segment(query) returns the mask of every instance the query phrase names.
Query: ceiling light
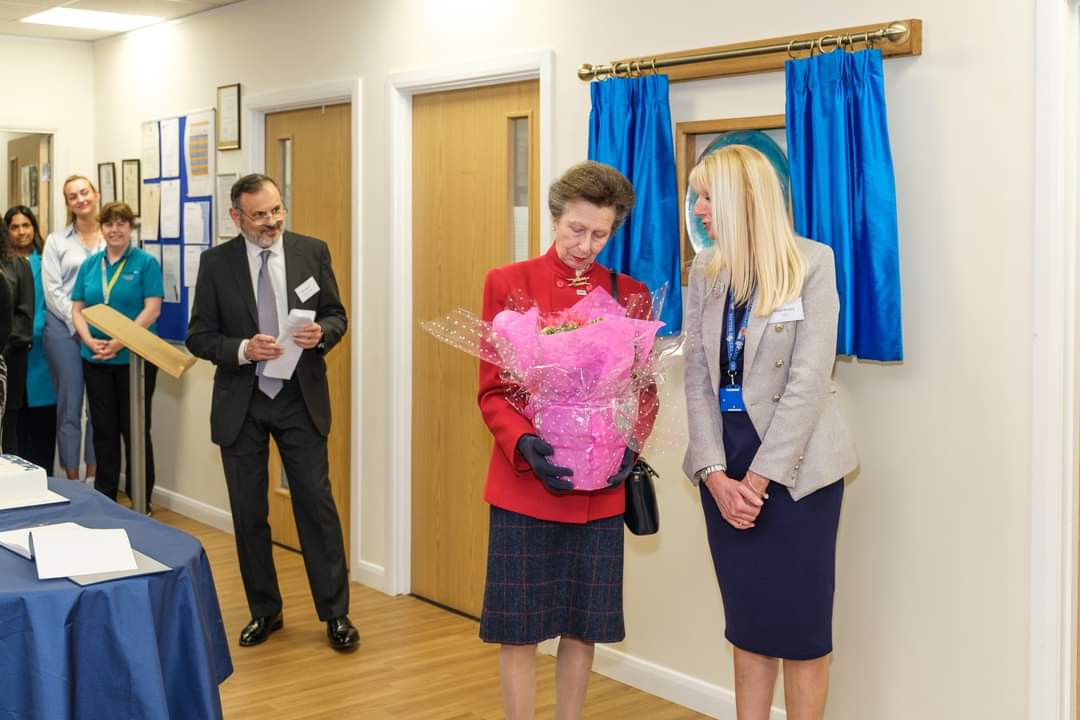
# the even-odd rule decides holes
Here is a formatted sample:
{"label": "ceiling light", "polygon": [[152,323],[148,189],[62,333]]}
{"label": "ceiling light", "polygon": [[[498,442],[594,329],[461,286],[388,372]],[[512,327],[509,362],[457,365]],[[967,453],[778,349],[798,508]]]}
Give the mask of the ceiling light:
{"label": "ceiling light", "polygon": [[22,19],[21,22],[75,28],[124,32],[159,22],[163,19],[157,17],[56,7]]}

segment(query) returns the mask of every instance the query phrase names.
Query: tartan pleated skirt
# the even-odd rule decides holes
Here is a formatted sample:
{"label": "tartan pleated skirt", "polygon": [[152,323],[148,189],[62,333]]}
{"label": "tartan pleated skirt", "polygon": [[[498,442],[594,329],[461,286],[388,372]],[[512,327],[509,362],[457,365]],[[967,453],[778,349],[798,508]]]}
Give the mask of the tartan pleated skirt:
{"label": "tartan pleated skirt", "polygon": [[622,641],[625,637],[622,596],[624,545],[623,521],[621,515],[592,521],[582,525],[542,520],[491,506],[487,570],[479,637],[485,642],[516,645],[535,644],[547,639],[566,636],[597,644]]}

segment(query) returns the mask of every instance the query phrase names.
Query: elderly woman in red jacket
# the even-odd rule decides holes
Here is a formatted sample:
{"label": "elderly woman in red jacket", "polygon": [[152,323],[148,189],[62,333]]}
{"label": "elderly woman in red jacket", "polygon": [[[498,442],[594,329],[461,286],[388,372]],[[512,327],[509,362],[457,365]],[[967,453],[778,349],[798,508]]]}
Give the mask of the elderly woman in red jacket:
{"label": "elderly woman in red jacket", "polygon": [[[484,498],[491,505],[487,576],[480,632],[483,641],[501,644],[500,666],[505,713],[510,720],[532,718],[535,702],[535,653],[539,641],[560,637],[556,670],[556,718],[562,720],[581,717],[596,642],[613,643],[624,639],[622,600],[624,482],[635,460],[629,448],[607,488],[592,492],[574,492],[567,478],[572,472],[548,462],[553,449],[507,399],[507,388],[494,364],[480,363],[478,402],[495,441],[487,474]],[[612,292],[612,273],[595,259],[634,205],[634,191],[628,180],[614,168],[591,161],[572,166],[549,190],[549,207],[553,220],[553,244],[545,255],[489,271],[484,284],[483,318],[489,321],[507,306],[511,297],[524,293],[544,314],[569,308],[596,287]],[[617,275],[617,296],[623,300],[648,289],[627,275]]]}

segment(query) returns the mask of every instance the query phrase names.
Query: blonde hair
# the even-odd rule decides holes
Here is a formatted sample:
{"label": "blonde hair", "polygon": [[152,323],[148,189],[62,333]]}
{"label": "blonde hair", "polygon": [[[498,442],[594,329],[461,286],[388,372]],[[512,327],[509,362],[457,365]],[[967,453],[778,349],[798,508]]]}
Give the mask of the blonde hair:
{"label": "blonde hair", "polygon": [[781,306],[796,299],[802,291],[806,268],[804,257],[797,244],[780,185],[774,169],[766,157],[756,149],[745,145],[728,145],[708,154],[692,170],[689,182],[696,193],[710,197],[715,251],[704,272],[711,281],[724,269],[729,270],[731,287],[737,304],[749,303],[756,289],[759,294],[752,312],[760,316],[768,315]]}
{"label": "blonde hair", "polygon": [[[66,186],[72,182],[80,180],[85,181],[93,192],[97,194],[98,192],[93,182],[88,177],[76,174],[68,177],[64,182],[62,186],[62,193],[65,199],[65,205],[67,204],[66,191]],[[73,225],[76,219],[74,214],[68,207],[66,217],[67,221],[67,225]]]}

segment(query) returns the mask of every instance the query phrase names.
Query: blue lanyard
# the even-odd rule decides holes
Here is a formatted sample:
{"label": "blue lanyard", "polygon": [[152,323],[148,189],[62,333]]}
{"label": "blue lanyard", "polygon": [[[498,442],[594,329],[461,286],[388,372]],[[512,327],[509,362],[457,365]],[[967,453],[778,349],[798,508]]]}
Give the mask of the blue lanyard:
{"label": "blue lanyard", "polygon": [[727,331],[726,338],[728,354],[728,371],[732,386],[734,386],[738,359],[744,347],[752,308],[752,298],[746,308],[739,332],[735,332],[735,299],[732,293],[729,289],[727,308]]}

